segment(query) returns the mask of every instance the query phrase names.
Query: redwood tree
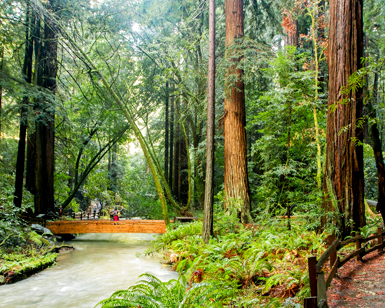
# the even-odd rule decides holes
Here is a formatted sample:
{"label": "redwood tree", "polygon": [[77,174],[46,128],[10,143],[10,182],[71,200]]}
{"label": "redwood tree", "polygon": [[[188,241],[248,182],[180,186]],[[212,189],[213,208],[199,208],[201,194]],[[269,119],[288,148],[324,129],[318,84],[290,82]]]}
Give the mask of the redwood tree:
{"label": "redwood tree", "polygon": [[[54,212],[54,142],[55,120],[54,105],[53,98],[46,98],[38,107],[39,116],[36,122],[36,183],[35,206],[35,214],[46,213],[50,210]],[[57,37],[58,33],[55,23],[47,16],[45,17],[44,38],[43,55],[42,59],[43,73],[43,86],[53,94],[56,92],[56,78],[58,67],[57,59],[58,43]],[[55,11],[58,4],[57,0],[50,0],[47,4],[48,10]]]}
{"label": "redwood tree", "polygon": [[244,34],[243,0],[225,0],[225,14],[226,36],[225,42],[226,50],[226,58],[231,62],[227,69],[226,74],[225,112],[224,117],[225,127],[224,131],[225,137],[225,172],[224,179],[226,199],[226,209],[234,202],[241,204],[236,206],[237,212],[241,222],[246,223],[251,222],[249,187],[247,169],[247,152],[245,127],[246,123],[245,110],[245,100],[243,76],[243,70],[238,67],[242,58],[238,54],[240,47],[238,49],[239,39],[243,38]]}
{"label": "redwood tree", "polygon": [[[26,139],[27,125],[28,113],[29,97],[25,96],[21,102],[20,111],[20,121],[19,136],[17,157],[16,166],[15,183],[14,202],[15,206],[20,207],[22,203],[25,160]],[[32,16],[29,1],[27,2],[26,23],[26,30],[25,49],[23,69],[23,76],[25,81],[30,84],[32,80],[32,70],[33,50],[33,46],[32,31],[34,24],[34,22],[31,17]]]}
{"label": "redwood tree", "polygon": [[338,213],[337,220],[339,229],[342,235],[345,236],[365,225],[364,188],[363,157],[363,132],[362,125],[357,125],[362,115],[363,100],[361,88],[349,85],[349,77],[361,67],[361,58],[363,54],[363,23],[362,18],[363,0],[330,0],[329,48],[329,88],[327,126],[327,136],[326,159],[324,185],[326,210]]}

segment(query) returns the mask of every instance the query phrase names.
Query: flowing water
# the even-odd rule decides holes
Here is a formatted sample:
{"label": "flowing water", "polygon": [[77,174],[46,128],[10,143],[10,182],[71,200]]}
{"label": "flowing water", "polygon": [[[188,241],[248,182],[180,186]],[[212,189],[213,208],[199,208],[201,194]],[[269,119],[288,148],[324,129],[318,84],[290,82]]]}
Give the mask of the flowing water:
{"label": "flowing water", "polygon": [[109,297],[114,291],[126,289],[138,281],[138,276],[147,272],[153,274],[163,281],[167,281],[178,277],[177,273],[161,268],[160,260],[155,258],[137,257],[137,253],[142,253],[150,246],[150,242],[154,237],[150,234],[85,234],[72,241],[66,243],[74,246],[77,250],[61,252],[57,260],[57,264],[35,275],[14,284],[0,286],[0,307],[14,308],[25,307],[54,308],[67,307],[65,308],[93,307],[101,300]]}

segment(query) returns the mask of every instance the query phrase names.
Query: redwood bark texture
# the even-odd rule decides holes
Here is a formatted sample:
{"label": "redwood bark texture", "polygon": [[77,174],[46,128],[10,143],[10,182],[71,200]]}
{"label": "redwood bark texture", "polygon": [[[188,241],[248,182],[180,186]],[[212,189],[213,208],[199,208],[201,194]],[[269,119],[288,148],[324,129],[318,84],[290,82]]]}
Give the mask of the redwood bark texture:
{"label": "redwood bark texture", "polygon": [[[44,103],[40,106],[39,110],[41,117],[37,120],[36,127],[36,183],[35,206],[35,214],[46,213],[50,211],[54,212],[54,156],[55,106],[52,98],[50,99],[45,99]],[[43,87],[50,90],[53,95],[56,91],[56,79],[58,67],[57,58],[58,43],[57,40],[57,31],[53,21],[46,17],[44,31],[43,64]],[[47,5],[47,9],[55,11],[58,4],[56,0],[50,0]]]}
{"label": "redwood bark texture", "polygon": [[362,16],[363,0],[330,0],[329,48],[329,90],[328,105],[326,163],[324,185],[326,210],[339,212],[338,225],[342,236],[349,235],[351,231],[356,230],[365,225],[364,188],[363,157],[363,129],[357,125],[357,121],[362,117],[363,100],[361,88],[356,91],[345,92],[349,87],[348,78],[361,67],[361,58],[363,54],[363,25]]}
{"label": "redwood bark texture", "polygon": [[226,56],[232,63],[227,69],[226,75],[225,100],[225,112],[224,117],[225,127],[224,131],[225,135],[225,173],[224,177],[226,198],[226,202],[225,207],[228,208],[234,201],[237,205],[238,215],[242,223],[247,223],[251,221],[249,187],[247,169],[247,153],[245,125],[246,125],[245,108],[245,101],[243,77],[243,70],[237,67],[241,60],[241,56],[237,56],[237,50],[239,53],[240,48],[236,48],[238,43],[236,40],[244,36],[243,0],[225,0],[226,48]]}

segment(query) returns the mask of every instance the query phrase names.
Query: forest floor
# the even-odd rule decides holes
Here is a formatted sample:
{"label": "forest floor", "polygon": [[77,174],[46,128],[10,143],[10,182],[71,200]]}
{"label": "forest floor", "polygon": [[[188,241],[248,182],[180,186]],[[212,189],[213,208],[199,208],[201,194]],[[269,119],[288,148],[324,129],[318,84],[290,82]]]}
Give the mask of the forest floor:
{"label": "forest floor", "polygon": [[353,258],[338,271],[338,276],[334,278],[331,286],[328,291],[327,295],[329,307],[332,308],[350,308],[361,307],[368,308],[377,307],[375,308],[385,307],[385,254],[383,253],[372,252],[364,257],[362,263]]}

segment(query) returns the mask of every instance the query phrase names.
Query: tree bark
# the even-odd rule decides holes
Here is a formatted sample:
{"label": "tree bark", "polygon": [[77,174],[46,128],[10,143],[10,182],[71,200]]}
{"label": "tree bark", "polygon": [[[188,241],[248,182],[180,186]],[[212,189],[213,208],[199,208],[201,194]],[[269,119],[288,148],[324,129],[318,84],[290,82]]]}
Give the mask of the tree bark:
{"label": "tree bark", "polygon": [[[36,194],[36,120],[35,125],[29,127],[28,131],[27,146],[27,153],[26,176],[26,189],[32,194]],[[33,37],[34,41],[34,59],[35,57],[33,81],[34,86],[42,86],[43,84],[42,78],[43,74],[42,61],[41,22],[41,20],[38,14],[35,14],[35,21]],[[35,98],[33,106],[34,114],[35,112],[40,99]]]}
{"label": "tree bark", "polygon": [[[36,183],[35,206],[35,214],[46,213],[49,211],[55,212],[54,203],[54,151],[55,111],[54,100],[46,98],[44,103],[41,107],[39,111],[44,118],[37,120],[36,131]],[[43,63],[43,87],[49,90],[54,95],[56,91],[56,79],[58,67],[57,58],[57,52],[58,46],[57,35],[58,37],[56,26],[50,18],[46,17],[45,21],[44,34]],[[47,10],[56,11],[57,4],[57,0],[50,0],[47,4]]]}
{"label": "tree bark", "polygon": [[[22,101],[20,108],[20,121],[19,134],[18,149],[16,165],[15,183],[14,202],[14,206],[21,208],[22,203],[24,174],[25,160],[26,138],[26,134],[28,122],[28,115],[29,97],[25,96]],[[33,22],[31,16],[31,10],[29,1],[27,1],[26,24],[26,43],[24,59],[23,70],[23,77],[26,82],[30,84],[32,80],[32,72],[33,50],[33,41],[32,36]]]}
{"label": "tree bark", "polygon": [[171,99],[170,118],[170,137],[169,148],[170,146],[169,155],[169,163],[170,161],[169,168],[169,172],[168,183],[170,187],[172,187],[173,179],[173,170],[174,162],[175,162],[173,158],[174,150],[174,126],[175,128],[174,119],[174,98],[172,95]]}
{"label": "tree bark", "polygon": [[366,105],[366,108],[368,112],[368,117],[371,121],[369,123],[369,133],[371,144],[374,154],[378,176],[378,201],[376,209],[381,213],[384,222],[385,224],[385,174],[384,161],[382,151],[382,145],[378,125],[378,120],[376,116],[376,112],[373,106],[377,104],[378,84],[378,73],[375,73],[373,87],[372,100],[369,100]]}
{"label": "tree bark", "polygon": [[214,146],[215,126],[215,0],[210,0],[209,5],[209,56],[208,79],[208,94],[207,117],[207,137],[206,160],[206,172],[204,206],[204,219],[203,224],[202,237],[205,243],[208,243],[210,236],[213,236],[213,214],[214,192],[214,154],[215,150]]}
{"label": "tree bark", "polygon": [[[226,58],[233,63],[226,69],[225,104],[225,154],[225,175],[224,179],[225,189],[225,207],[228,209],[235,206],[238,215],[242,223],[248,223],[252,221],[250,211],[250,201],[246,151],[247,151],[245,127],[246,123],[245,110],[245,101],[243,77],[243,70],[236,67],[241,62],[241,56],[236,55],[240,48],[234,48],[239,43],[235,40],[242,38],[244,34],[243,15],[243,0],[225,0],[226,46]],[[232,82],[229,80],[234,80],[236,76],[237,82]]]}
{"label": "tree bark", "polygon": [[324,186],[326,211],[335,211],[339,214],[337,218],[337,223],[343,237],[365,225],[364,188],[363,157],[363,129],[356,123],[362,116],[363,101],[362,96],[362,88],[358,87],[356,91],[349,89],[348,78],[361,67],[361,58],[363,54],[363,25],[362,16],[363,0],[330,0],[329,40],[329,88],[327,126],[326,162]]}
{"label": "tree bark", "polygon": [[173,195],[177,197],[178,200],[178,191],[179,171],[179,144],[178,140],[180,132],[178,123],[177,122],[175,126],[174,143],[174,148],[173,169],[173,180],[172,191]]}

